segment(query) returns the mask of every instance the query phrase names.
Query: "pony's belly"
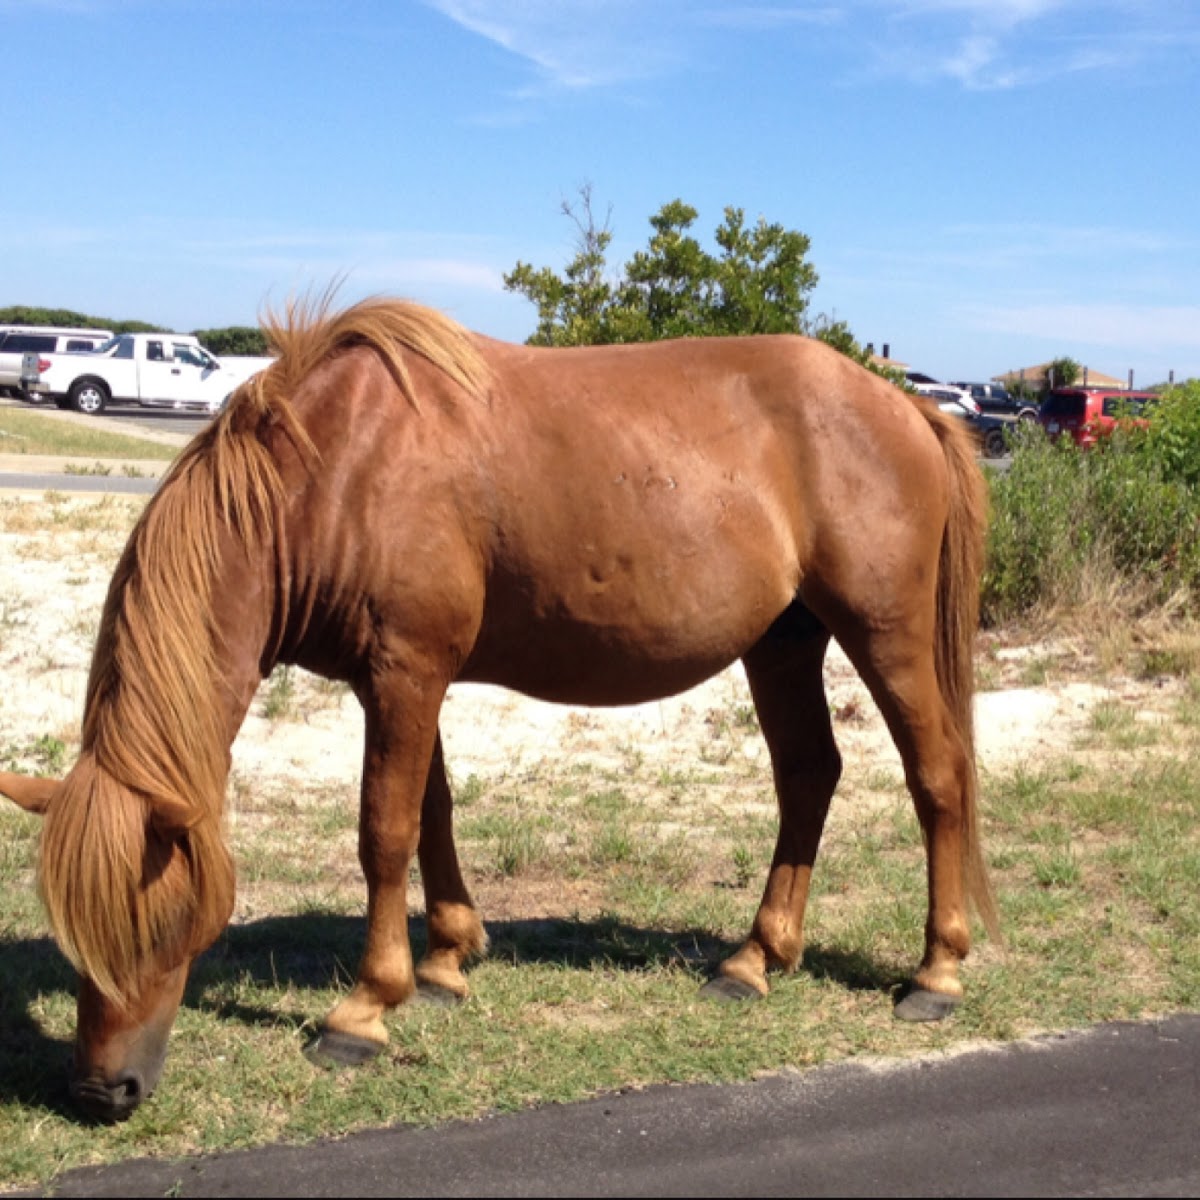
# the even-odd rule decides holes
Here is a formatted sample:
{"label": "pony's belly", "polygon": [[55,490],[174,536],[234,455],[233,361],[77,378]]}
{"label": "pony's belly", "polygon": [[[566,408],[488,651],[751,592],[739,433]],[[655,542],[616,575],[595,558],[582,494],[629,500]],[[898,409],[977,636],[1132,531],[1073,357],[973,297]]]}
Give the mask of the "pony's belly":
{"label": "pony's belly", "polygon": [[547,701],[588,705],[621,705],[641,703],[680,693],[705,681],[737,660],[764,634],[775,614],[764,614],[734,623],[691,622],[662,627],[635,625],[594,626],[567,621],[535,622],[513,636],[478,646],[459,676],[463,680],[498,684]]}
{"label": "pony's belly", "polygon": [[738,656],[700,662],[660,664],[624,664],[611,660],[603,664],[588,660],[586,655],[580,655],[575,662],[532,671],[526,663],[514,669],[461,676],[465,681],[491,683],[506,687],[536,699],[556,703],[610,707],[644,703],[679,694],[702,683],[731,664]]}
{"label": "pony's belly", "polygon": [[504,572],[496,572],[489,581],[479,633],[461,677],[508,686],[540,698],[571,703],[617,705],[643,702],[684,691],[722,670],[752,647],[795,598],[801,571],[791,539],[757,510],[735,523],[699,532],[681,517],[642,522],[619,536],[608,527],[591,529],[588,538],[550,554],[553,541],[511,556]]}

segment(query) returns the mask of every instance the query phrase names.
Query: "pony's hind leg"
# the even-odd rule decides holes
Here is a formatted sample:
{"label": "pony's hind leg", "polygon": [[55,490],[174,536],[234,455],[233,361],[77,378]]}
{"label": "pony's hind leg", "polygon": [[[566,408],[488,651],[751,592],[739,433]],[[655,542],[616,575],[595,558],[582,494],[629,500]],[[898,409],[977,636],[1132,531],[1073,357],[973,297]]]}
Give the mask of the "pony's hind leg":
{"label": "pony's hind leg", "polygon": [[898,749],[926,844],[928,904],[924,955],[910,989],[897,1005],[896,1016],[916,1021],[940,1020],[958,1006],[963,993],[958,967],[971,948],[967,909],[967,861],[973,822],[974,766],[963,736],[943,698],[936,672],[931,636],[916,636],[915,623],[898,623],[885,630],[875,629],[858,643],[846,642],[845,648],[877,702]]}
{"label": "pony's hind leg", "polygon": [[773,967],[790,972],[798,965],[803,949],[803,925],[813,866],[830,804],[841,773],[841,759],[833,735],[822,672],[829,635],[798,602],[743,659],[763,734],[770,752],[780,815],[778,840],[762,900],[747,941],[719,967],[719,974],[705,989],[708,994],[735,999],[751,998],[768,993],[767,970]]}
{"label": "pony's hind leg", "polygon": [[418,855],[426,900],[427,950],[415,970],[421,997],[437,1002],[450,1002],[467,997],[468,986],[461,969],[466,959],[483,953],[487,945],[487,937],[462,876],[453,838],[451,791],[444,764],[440,734],[435,747],[424,796]]}

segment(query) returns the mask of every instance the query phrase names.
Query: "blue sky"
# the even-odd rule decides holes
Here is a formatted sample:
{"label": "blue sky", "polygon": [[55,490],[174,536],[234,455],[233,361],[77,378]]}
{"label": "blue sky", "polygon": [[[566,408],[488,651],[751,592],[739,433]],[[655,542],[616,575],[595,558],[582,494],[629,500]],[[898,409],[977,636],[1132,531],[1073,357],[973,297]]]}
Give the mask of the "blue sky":
{"label": "blue sky", "polygon": [[559,210],[589,183],[599,215],[611,213],[613,271],[648,240],[650,214],[677,197],[699,209],[696,231],[707,245],[728,204],[808,234],[819,279],[810,310],[845,320],[858,337],[939,378],[978,379],[1064,355],[1139,384],[1200,375],[1200,0],[0,0],[5,69],[0,102],[0,304],[39,304],[187,329],[254,322],[260,309],[344,275],[341,299],[386,292],[429,302],[491,336],[524,341],[535,325],[533,306],[503,289],[501,276],[520,260],[561,270],[572,253],[574,228]]}

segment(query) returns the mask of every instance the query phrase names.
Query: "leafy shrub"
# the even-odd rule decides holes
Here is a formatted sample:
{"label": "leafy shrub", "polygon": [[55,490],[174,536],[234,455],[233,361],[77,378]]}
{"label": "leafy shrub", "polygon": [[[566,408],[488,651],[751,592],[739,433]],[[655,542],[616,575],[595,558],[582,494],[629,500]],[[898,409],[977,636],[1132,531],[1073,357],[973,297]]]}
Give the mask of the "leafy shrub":
{"label": "leafy shrub", "polygon": [[1054,603],[1071,591],[1071,581],[1078,579],[1090,554],[1089,537],[1095,532],[1079,524],[1079,515],[1087,511],[1086,488],[1079,457],[1072,448],[1050,442],[1039,428],[1022,423],[1014,430],[1012,464],[1007,474],[991,476],[992,511],[981,600],[983,623],[990,625],[1022,615],[1037,607]]}
{"label": "leafy shrub", "polygon": [[1166,389],[1156,405],[1141,450],[1146,458],[1156,463],[1166,476],[1193,488],[1200,487],[1200,379],[1193,379],[1179,386]]}
{"label": "leafy shrub", "polygon": [[194,334],[201,343],[217,357],[228,356],[266,356],[270,352],[265,333],[259,327],[233,326],[231,327],[195,330]]}
{"label": "leafy shrub", "polygon": [[1094,449],[1083,453],[1066,440],[1053,444],[1039,427],[1021,427],[1016,433],[1011,470],[992,477],[992,512],[982,599],[983,623],[994,624],[1044,610],[1061,610],[1100,597],[1130,613],[1167,604],[1181,596],[1192,602],[1200,598],[1200,381],[1167,390],[1151,414],[1148,430],[1120,429]]}

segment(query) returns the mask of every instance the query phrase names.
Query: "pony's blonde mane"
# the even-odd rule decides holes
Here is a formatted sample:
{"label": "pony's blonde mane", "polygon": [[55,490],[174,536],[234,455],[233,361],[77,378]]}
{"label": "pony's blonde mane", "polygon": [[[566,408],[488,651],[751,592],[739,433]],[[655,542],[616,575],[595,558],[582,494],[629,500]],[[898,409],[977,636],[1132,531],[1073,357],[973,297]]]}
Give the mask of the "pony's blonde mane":
{"label": "pony's blonde mane", "polygon": [[289,305],[284,320],[268,314],[262,325],[278,356],[273,365],[241,386],[225,412],[183,451],[132,532],[114,574],[104,606],[87,688],[80,757],[47,809],[41,852],[40,888],[56,937],[76,968],[113,1001],[131,1002],[149,965],[176,966],[194,951],[198,931],[220,931],[232,910],[235,874],[220,822],[229,764],[229,735],[219,662],[221,631],[213,625],[213,600],[223,555],[239,549],[252,559],[273,550],[283,502],[282,479],[270,445],[280,429],[313,470],[320,458],[290,401],[311,372],[329,357],[352,346],[373,347],[410,403],[418,405],[403,351],[421,354],[472,395],[483,394],[487,370],[470,334],[437,312],[400,301],[369,300],[330,316],[328,295],[314,305]]}
{"label": "pony's blonde mane", "polygon": [[476,341],[465,328],[436,310],[421,305],[384,298],[370,298],[330,316],[331,293],[327,293],[312,303],[289,303],[283,319],[269,312],[261,322],[268,339],[279,356],[275,368],[254,380],[278,394],[291,395],[307,375],[326,358],[356,344],[369,346],[379,354],[401,391],[414,407],[420,407],[404,357],[405,350],[425,358],[473,397],[485,396],[491,376]]}

